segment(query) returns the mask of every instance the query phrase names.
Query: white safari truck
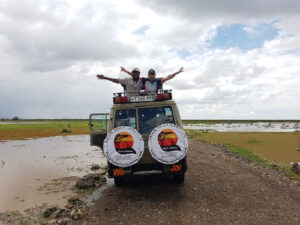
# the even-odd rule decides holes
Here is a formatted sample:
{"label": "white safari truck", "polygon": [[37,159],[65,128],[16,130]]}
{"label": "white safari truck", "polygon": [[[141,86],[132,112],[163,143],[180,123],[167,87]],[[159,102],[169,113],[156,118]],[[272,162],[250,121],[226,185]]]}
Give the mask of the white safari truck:
{"label": "white safari truck", "polygon": [[114,94],[112,106],[109,113],[96,113],[90,114],[90,141],[92,146],[99,146],[103,151],[108,161],[108,176],[114,179],[115,185],[119,187],[124,185],[126,177],[147,174],[164,174],[171,178],[176,182],[183,183],[186,170],[187,170],[186,155],[188,148],[188,139],[182,127],[182,123],[176,103],[172,99],[172,93],[169,89],[153,94],[147,94],[136,96],[130,98],[121,93]]}

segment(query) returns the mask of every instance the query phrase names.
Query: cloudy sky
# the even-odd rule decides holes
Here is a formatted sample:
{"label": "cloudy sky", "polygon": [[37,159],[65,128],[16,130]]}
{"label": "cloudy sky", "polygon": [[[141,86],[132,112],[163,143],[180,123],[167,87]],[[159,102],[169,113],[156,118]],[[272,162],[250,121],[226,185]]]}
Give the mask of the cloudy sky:
{"label": "cloudy sky", "polygon": [[164,77],[183,67],[185,71],[163,85],[165,89],[173,89],[173,96],[179,107],[183,119],[300,119],[300,2],[296,0],[254,0],[250,1],[228,0],[82,0],[0,0],[0,118],[11,118],[15,116],[22,118],[87,118],[90,112],[108,112],[112,102],[112,93],[122,91],[121,86],[107,81],[96,79],[96,74],[102,73],[115,78],[124,77],[120,70],[120,65],[130,70],[137,65],[140,69],[145,77],[149,68],[155,68],[158,77]]}

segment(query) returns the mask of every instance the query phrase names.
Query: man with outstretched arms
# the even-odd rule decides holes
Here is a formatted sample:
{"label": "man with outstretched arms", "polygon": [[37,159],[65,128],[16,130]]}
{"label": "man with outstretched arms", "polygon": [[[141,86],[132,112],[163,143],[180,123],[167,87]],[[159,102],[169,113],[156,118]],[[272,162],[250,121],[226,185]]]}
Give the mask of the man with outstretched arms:
{"label": "man with outstretched arms", "polygon": [[98,79],[102,79],[112,81],[112,82],[121,84],[124,87],[126,96],[130,97],[139,95],[139,93],[142,87],[142,82],[140,78],[139,79],[140,71],[138,67],[134,67],[132,71],[133,72],[129,72],[122,67],[121,66],[121,71],[125,72],[131,75],[133,77],[131,78],[127,78],[121,79],[113,78],[105,76],[102,74],[99,75],[98,73],[97,77]]}

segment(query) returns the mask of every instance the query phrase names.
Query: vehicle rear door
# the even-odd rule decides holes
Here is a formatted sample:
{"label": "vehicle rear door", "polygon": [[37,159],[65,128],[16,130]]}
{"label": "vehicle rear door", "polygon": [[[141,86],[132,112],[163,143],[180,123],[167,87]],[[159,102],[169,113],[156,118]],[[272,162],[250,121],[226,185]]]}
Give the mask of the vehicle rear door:
{"label": "vehicle rear door", "polygon": [[107,113],[92,113],[94,114],[90,114],[89,120],[90,134],[90,145],[93,146],[98,146],[102,148],[103,148],[103,142],[106,137],[107,133],[107,127],[109,116],[109,114]]}

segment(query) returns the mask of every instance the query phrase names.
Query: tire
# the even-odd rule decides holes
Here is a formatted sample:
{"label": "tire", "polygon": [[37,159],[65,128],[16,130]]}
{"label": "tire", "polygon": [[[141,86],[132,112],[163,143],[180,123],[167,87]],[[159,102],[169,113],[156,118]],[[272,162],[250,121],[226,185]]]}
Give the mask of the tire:
{"label": "tire", "polygon": [[123,187],[125,184],[125,178],[123,177],[114,177],[114,182],[116,187]]}
{"label": "tire", "polygon": [[180,173],[176,174],[173,174],[173,181],[176,183],[180,184],[184,183],[185,175],[184,173]]}

